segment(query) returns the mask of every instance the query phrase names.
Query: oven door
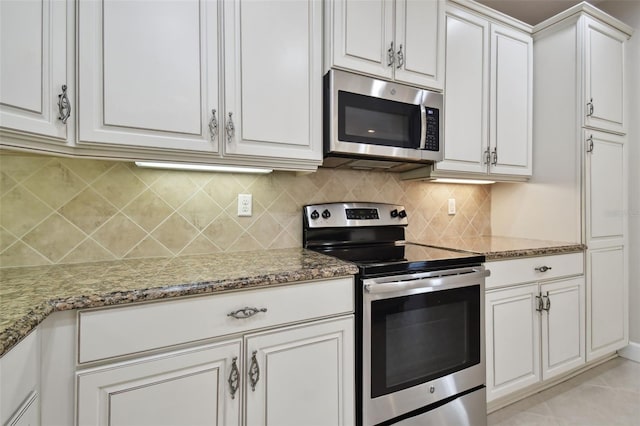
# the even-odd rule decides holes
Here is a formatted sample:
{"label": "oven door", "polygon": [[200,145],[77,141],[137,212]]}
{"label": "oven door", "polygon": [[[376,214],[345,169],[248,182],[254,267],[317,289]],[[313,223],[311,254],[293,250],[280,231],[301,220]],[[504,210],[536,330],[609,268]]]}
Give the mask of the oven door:
{"label": "oven door", "polygon": [[[484,280],[488,272],[480,266],[381,278],[364,279],[363,314],[363,422],[365,426],[377,424],[416,410],[425,409],[430,405],[485,385],[484,334]],[[478,418],[477,425],[487,420]]]}

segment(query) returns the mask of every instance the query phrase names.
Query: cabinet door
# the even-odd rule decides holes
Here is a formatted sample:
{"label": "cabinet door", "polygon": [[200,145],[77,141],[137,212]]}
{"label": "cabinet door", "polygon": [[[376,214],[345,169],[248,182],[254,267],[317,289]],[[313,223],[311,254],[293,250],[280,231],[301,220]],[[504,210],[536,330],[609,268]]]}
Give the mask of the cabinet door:
{"label": "cabinet door", "polygon": [[327,20],[332,23],[333,27],[327,30],[332,36],[330,43],[333,54],[330,59],[333,65],[337,67],[373,75],[389,79],[393,77],[394,65],[393,61],[395,48],[393,44],[393,0],[332,0],[326,4],[328,16]]}
{"label": "cabinet door", "polygon": [[546,380],[584,364],[585,360],[585,311],[584,276],[575,278],[541,284],[540,288],[544,304],[544,310],[542,314],[542,378]]}
{"label": "cabinet door", "polygon": [[600,23],[587,17],[583,17],[584,23],[585,61],[585,97],[584,101],[585,113],[584,126],[621,133],[626,133],[626,126],[624,114],[624,45],[627,37],[620,32],[606,25]]}
{"label": "cabinet door", "polygon": [[395,48],[396,52],[395,75],[395,80],[400,82],[437,89],[443,89],[444,63],[444,1],[438,0],[395,0]]}
{"label": "cabinet door", "polygon": [[[246,424],[272,426],[353,425],[354,421],[354,322],[352,316],[346,318],[246,336],[246,378]],[[256,380],[255,387],[251,386],[251,377]]]}
{"label": "cabinet door", "polygon": [[208,128],[213,109],[218,109],[217,44],[217,5],[215,1],[195,0],[154,2],[123,0],[98,0],[78,3],[79,142],[196,151],[217,151],[217,141]]}
{"label": "cabinet door", "polygon": [[63,93],[62,86],[67,85],[67,97],[72,100],[72,84],[67,78],[67,2],[47,0],[40,1],[3,0],[0,3],[0,128],[12,131],[23,132],[44,136],[55,142],[64,143],[67,138],[67,127],[71,122],[64,124],[59,118],[58,95]]}
{"label": "cabinet door", "polygon": [[13,418],[6,423],[6,426],[38,426],[41,424],[40,405],[40,399],[39,394],[33,392],[20,408]]}
{"label": "cabinet door", "polygon": [[585,131],[584,135],[586,156],[586,203],[587,243],[588,247],[616,244],[624,237],[626,226],[627,187],[626,146],[624,137],[595,131]]}
{"label": "cabinet door", "polygon": [[124,362],[77,373],[77,425],[139,426],[180,425],[239,425],[241,395],[237,390],[233,398],[228,381],[235,365],[238,369],[238,377],[242,378],[242,368],[240,360],[241,340],[237,340],[220,344],[212,345]]}
{"label": "cabinet door", "polygon": [[[225,119],[224,152],[231,156],[252,156],[277,158],[287,160],[311,160],[320,163],[322,155],[321,125],[322,115],[321,39],[322,3],[314,0],[295,1],[279,0],[264,2],[245,0],[225,1],[225,102],[226,108]],[[233,131],[228,127],[231,119],[233,123]]]}
{"label": "cabinet door", "polygon": [[485,297],[487,369],[487,400],[490,401],[536,383],[540,380],[540,323],[539,313],[535,311],[537,306],[538,284],[531,284],[500,290],[488,292]]}
{"label": "cabinet door", "polygon": [[485,152],[487,148],[487,123],[489,75],[489,23],[477,16],[449,6],[447,10],[446,23],[446,50],[445,129],[444,160],[434,165],[437,170],[445,170],[465,172],[486,173],[487,167]]}
{"label": "cabinet door", "polygon": [[628,342],[628,279],[626,270],[627,266],[624,246],[614,247],[587,251],[587,362],[626,346]]}
{"label": "cabinet door", "polygon": [[491,24],[491,82],[490,105],[490,137],[491,159],[490,174],[500,174],[530,176],[532,172],[532,86],[533,78],[532,39],[530,35],[497,25]]}

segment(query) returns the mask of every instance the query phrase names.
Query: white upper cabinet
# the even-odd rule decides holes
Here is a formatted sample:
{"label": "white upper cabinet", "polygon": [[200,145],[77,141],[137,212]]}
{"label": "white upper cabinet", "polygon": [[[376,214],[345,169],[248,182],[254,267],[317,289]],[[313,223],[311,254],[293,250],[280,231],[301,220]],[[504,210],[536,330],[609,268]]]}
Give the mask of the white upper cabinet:
{"label": "white upper cabinet", "polygon": [[585,63],[584,78],[584,108],[584,126],[619,133],[626,134],[626,124],[624,114],[624,46],[627,36],[619,31],[588,17],[583,17]]}
{"label": "white upper cabinet", "polygon": [[490,21],[482,16],[454,6],[448,5],[446,20],[446,50],[445,127],[444,160],[435,164],[432,176],[489,177],[500,180],[524,180],[532,175],[532,106],[533,58],[532,39],[529,33]]}
{"label": "white upper cabinet", "polygon": [[326,68],[333,67],[359,72],[387,79],[394,79],[399,82],[441,90],[444,83],[444,1],[438,0],[332,0],[325,3]]}
{"label": "white upper cabinet", "polygon": [[73,123],[73,118],[69,115],[73,97],[73,86],[67,75],[67,1],[38,1],[3,0],[0,3],[0,130],[30,136],[38,136],[46,142],[66,143],[68,126]]}
{"label": "white upper cabinet", "polygon": [[532,118],[533,46],[531,36],[496,24],[491,24],[491,85],[490,108],[490,144],[491,158],[489,172],[495,174],[532,176]]}
{"label": "white upper cabinet", "polygon": [[99,2],[82,2],[79,6],[79,55],[80,143],[113,150],[114,145],[145,149],[137,152],[147,158],[169,150],[178,157],[206,162],[257,165],[289,169],[315,169],[322,160],[322,2],[310,0],[301,1],[193,0],[165,2],[115,1],[103,0]]}
{"label": "white upper cabinet", "polygon": [[78,42],[79,142],[198,151],[216,151],[218,144],[208,125],[218,104],[218,91],[217,4],[213,1],[186,0],[177,2],[103,1],[78,2]]}
{"label": "white upper cabinet", "polygon": [[286,0],[263,1],[241,0],[227,0],[224,4],[224,40],[225,86],[224,115],[221,119],[221,140],[224,145],[224,153],[229,156],[278,157],[284,159],[322,161],[322,3],[315,0],[290,1]]}
{"label": "white upper cabinet", "polygon": [[455,170],[463,172],[487,173],[488,129],[489,47],[489,22],[481,17],[453,7],[448,6],[446,18],[446,46],[445,131],[444,160],[436,164],[437,170]]}

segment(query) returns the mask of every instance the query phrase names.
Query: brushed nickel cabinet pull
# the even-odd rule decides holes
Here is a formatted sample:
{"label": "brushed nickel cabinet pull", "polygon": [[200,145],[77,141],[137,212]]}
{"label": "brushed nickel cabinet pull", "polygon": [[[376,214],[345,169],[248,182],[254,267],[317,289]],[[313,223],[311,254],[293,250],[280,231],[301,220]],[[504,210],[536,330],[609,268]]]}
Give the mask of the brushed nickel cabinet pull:
{"label": "brushed nickel cabinet pull", "polygon": [[59,115],[58,119],[62,121],[63,124],[66,124],[71,112],[71,107],[69,99],[67,93],[67,84],[62,85],[62,93],[58,95],[58,101]]}
{"label": "brushed nickel cabinet pull", "polygon": [[230,389],[232,399],[235,399],[235,395],[239,388],[239,380],[240,382],[239,371],[237,365],[237,357],[233,357],[232,362],[230,374],[228,380],[228,382]]}
{"label": "brushed nickel cabinet pull", "polygon": [[253,351],[249,371],[249,378],[252,389],[252,391],[255,391],[255,387],[259,380],[260,376],[260,370],[258,364],[257,358],[256,357],[257,351]]}
{"label": "brushed nickel cabinet pull", "polygon": [[402,44],[400,44],[399,49],[397,53],[398,62],[396,68],[401,68],[404,64],[404,55],[402,50],[403,48]]}
{"label": "brushed nickel cabinet pull", "polygon": [[210,137],[212,142],[214,141],[217,136],[218,130],[218,124],[216,116],[216,109],[212,109],[212,115],[211,119],[209,123]]}
{"label": "brushed nickel cabinet pull", "polygon": [[244,307],[244,308],[239,309],[226,315],[238,319],[242,319],[249,318],[261,312],[267,312],[267,308]]}

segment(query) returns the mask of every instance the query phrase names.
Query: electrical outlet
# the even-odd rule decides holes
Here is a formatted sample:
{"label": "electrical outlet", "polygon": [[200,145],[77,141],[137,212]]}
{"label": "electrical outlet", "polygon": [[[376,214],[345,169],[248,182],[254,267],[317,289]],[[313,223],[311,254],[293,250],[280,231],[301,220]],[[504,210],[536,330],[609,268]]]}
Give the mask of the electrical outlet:
{"label": "electrical outlet", "polygon": [[451,215],[455,215],[456,213],[456,207],[455,198],[452,198],[448,199],[448,214]]}
{"label": "electrical outlet", "polygon": [[252,216],[252,194],[238,194],[238,216]]}

